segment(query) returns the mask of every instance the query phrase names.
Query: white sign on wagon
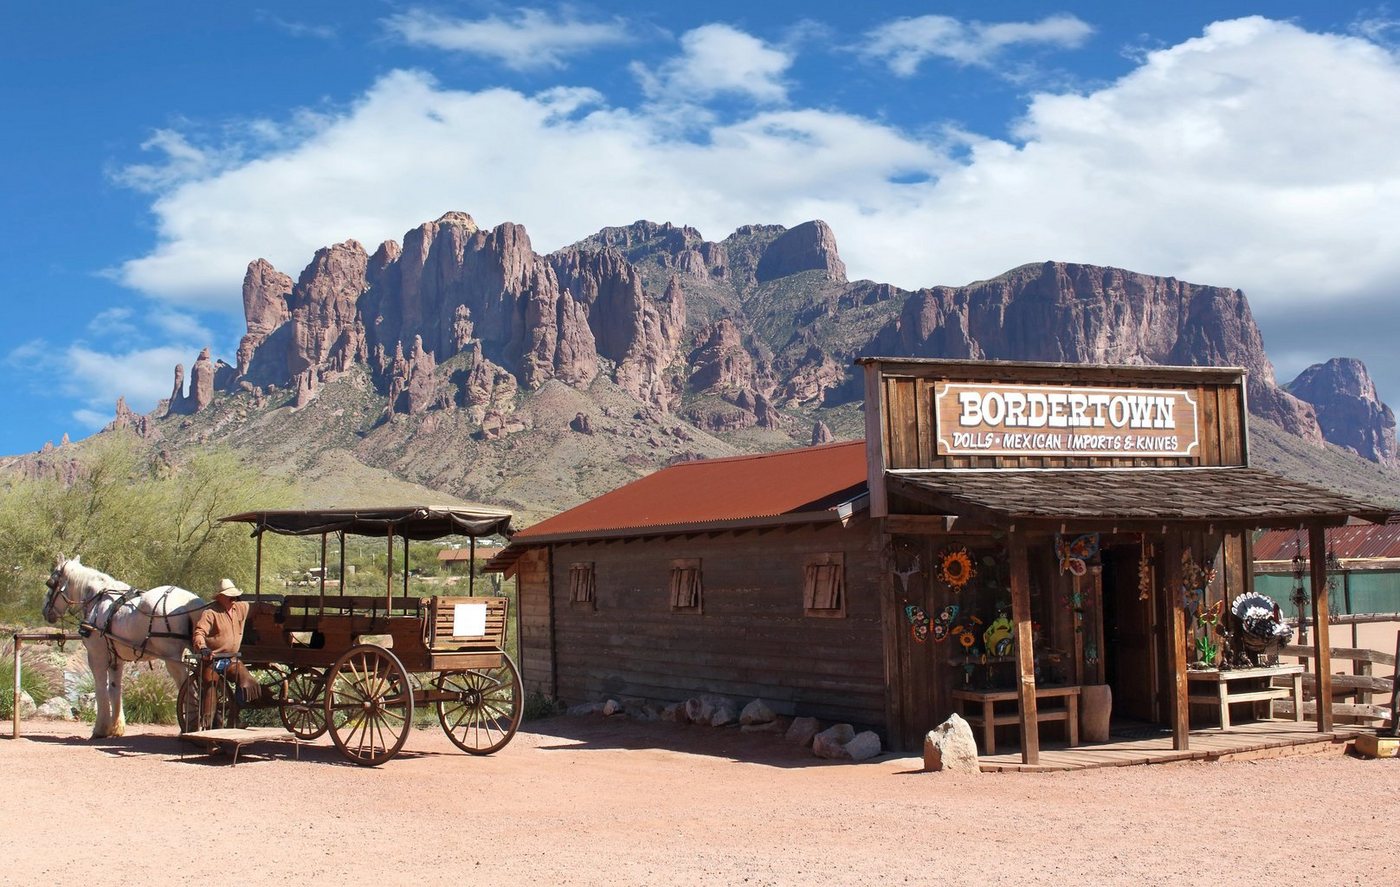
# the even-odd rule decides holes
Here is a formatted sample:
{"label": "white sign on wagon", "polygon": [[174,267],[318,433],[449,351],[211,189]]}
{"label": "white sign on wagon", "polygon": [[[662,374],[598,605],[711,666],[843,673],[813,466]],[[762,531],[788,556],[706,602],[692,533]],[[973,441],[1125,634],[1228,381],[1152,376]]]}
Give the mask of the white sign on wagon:
{"label": "white sign on wagon", "polygon": [[479,637],[486,635],[486,627],[487,605],[483,603],[454,604],[452,636],[457,637]]}

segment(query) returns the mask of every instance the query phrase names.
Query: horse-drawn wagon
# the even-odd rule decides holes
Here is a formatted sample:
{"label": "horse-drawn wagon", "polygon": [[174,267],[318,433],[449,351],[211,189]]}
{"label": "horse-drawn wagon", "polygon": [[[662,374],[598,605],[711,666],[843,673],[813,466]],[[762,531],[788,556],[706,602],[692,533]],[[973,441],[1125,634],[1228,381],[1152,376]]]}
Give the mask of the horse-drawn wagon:
{"label": "horse-drawn wagon", "polygon": [[[517,667],[505,651],[510,611],[506,597],[474,595],[474,575],[465,596],[414,597],[409,594],[408,542],[457,535],[468,536],[473,552],[478,537],[510,534],[510,513],[440,506],[351,509],[255,511],[223,517],[221,521],[249,523],[258,541],[256,577],[240,654],[264,691],[253,707],[277,707],[283,725],[302,739],[313,739],[328,731],[339,752],[355,763],[374,766],[393,758],[404,745],[421,706],[434,705],[441,727],[454,744],[470,754],[488,754],[506,746],[517,730],[522,714],[522,689]],[[321,537],[318,594],[273,594],[263,592],[263,538],[268,533]],[[344,594],[346,535],[383,539],[387,546],[385,591],[374,595]],[[190,679],[181,690],[181,721],[188,726],[198,722],[197,680]],[[327,595],[327,546],[332,535],[339,541],[341,582]],[[394,593],[395,538],[402,540],[401,592]]]}

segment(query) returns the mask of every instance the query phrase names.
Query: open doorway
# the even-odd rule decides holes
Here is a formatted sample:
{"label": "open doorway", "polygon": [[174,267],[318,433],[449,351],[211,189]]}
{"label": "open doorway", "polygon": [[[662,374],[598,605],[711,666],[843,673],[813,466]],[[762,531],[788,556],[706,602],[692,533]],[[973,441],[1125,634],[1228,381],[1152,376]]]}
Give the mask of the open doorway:
{"label": "open doorway", "polygon": [[1115,545],[1102,549],[1103,614],[1105,638],[1104,660],[1106,680],[1113,692],[1113,716],[1151,723],[1161,723],[1161,710],[1159,694],[1159,649],[1150,593],[1145,600],[1140,590],[1139,573],[1141,549],[1138,545]]}

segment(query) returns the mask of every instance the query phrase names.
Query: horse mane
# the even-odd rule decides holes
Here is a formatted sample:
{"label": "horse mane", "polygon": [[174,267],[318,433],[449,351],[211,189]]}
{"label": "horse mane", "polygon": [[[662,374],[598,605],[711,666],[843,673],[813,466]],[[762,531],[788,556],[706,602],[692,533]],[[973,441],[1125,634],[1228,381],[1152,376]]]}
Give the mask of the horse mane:
{"label": "horse mane", "polygon": [[97,589],[124,591],[129,590],[132,586],[95,568],[83,564],[78,559],[68,560],[64,570],[68,580],[81,590],[80,599]]}

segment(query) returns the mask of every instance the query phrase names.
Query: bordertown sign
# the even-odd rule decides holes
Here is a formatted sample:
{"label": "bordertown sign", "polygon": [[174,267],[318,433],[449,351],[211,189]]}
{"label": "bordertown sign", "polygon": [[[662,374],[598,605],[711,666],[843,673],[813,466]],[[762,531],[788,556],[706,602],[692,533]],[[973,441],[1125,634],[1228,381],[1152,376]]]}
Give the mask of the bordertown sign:
{"label": "bordertown sign", "polygon": [[1185,389],[1094,388],[1077,386],[984,384],[937,382],[934,388],[934,406],[937,418],[937,455],[1061,456],[1111,458],[1156,457],[1190,457],[1199,444],[1197,404]]}

